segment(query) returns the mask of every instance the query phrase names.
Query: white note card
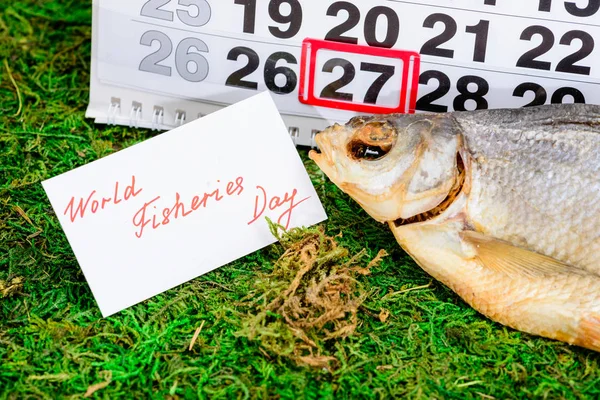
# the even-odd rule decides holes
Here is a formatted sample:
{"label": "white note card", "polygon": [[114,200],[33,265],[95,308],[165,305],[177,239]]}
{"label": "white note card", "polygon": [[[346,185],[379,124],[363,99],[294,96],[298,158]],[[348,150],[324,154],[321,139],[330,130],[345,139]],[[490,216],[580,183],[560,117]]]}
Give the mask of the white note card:
{"label": "white note card", "polygon": [[288,228],[314,225],[327,218],[309,177],[270,95],[265,92],[200,119],[104,158],[43,182],[43,186],[55,211],[104,317],[108,316],[217,268],[275,242],[268,228],[265,216]]}

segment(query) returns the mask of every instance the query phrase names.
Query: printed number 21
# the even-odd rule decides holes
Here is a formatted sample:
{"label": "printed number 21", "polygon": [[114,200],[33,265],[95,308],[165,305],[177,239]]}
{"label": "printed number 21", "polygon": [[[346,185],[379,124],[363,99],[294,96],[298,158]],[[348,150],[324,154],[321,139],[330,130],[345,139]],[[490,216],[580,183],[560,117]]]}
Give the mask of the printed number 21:
{"label": "printed number 21", "polygon": [[[176,12],[180,21],[189,26],[200,27],[208,23],[211,17],[211,9],[209,3],[205,0],[178,0],[178,5],[186,8],[190,6],[197,8],[197,14],[187,9],[177,9]],[[142,16],[169,21],[172,22],[174,19],[174,12],[162,9],[163,6],[171,2],[173,0],[148,0],[142,7],[140,14]]]}

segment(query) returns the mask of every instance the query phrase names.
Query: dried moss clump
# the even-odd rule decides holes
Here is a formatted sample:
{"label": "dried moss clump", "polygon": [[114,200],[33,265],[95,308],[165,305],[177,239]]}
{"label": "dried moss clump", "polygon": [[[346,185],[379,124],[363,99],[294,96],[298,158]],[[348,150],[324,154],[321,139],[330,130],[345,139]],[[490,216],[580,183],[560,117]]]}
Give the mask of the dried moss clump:
{"label": "dried moss clump", "polygon": [[279,240],[284,252],[275,263],[271,272],[257,276],[253,289],[241,304],[245,312],[241,320],[242,328],[237,334],[258,342],[269,353],[291,359],[298,364],[330,369],[334,369],[338,361],[334,354],[336,341],[353,334],[359,322],[358,311],[370,291],[356,278],[367,273],[386,255],[383,251],[364,268],[358,264],[366,254],[364,250],[350,258],[347,249],[339,246],[333,237],[326,236],[322,228],[295,229],[285,232],[278,226],[271,224],[271,231]]}
{"label": "dried moss clump", "polygon": [[16,277],[9,281],[0,280],[0,296],[1,298],[12,296],[21,293],[23,287],[24,279],[21,277]]}

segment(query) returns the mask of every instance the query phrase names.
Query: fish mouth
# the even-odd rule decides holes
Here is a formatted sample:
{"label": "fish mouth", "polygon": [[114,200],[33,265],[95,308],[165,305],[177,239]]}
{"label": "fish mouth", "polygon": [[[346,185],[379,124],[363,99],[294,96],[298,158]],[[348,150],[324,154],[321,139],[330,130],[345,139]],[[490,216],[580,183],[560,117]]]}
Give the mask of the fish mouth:
{"label": "fish mouth", "polygon": [[[357,139],[352,141],[347,144],[347,152],[353,159],[358,160],[376,161],[386,156],[391,151],[391,146],[377,146],[366,144]],[[316,149],[312,149],[309,153],[309,157],[315,162],[323,160],[324,161],[323,157],[325,157],[326,151],[321,150],[323,145],[322,144]],[[318,163],[320,166],[324,163]],[[333,164],[330,161],[329,164]]]}
{"label": "fish mouth", "polygon": [[336,148],[349,159],[358,162],[367,161],[377,161],[382,159],[390,153],[394,146],[398,135],[397,129],[388,121],[372,121],[361,118],[355,117],[344,126],[336,124],[315,135],[316,150],[310,150],[309,157],[335,182],[339,175],[338,170],[335,166]]}
{"label": "fish mouth", "polygon": [[340,130],[341,126],[336,125],[327,130],[319,133],[315,136],[315,140],[317,147],[316,149],[311,149],[308,154],[309,158],[315,162],[318,166],[332,181],[336,181],[338,174],[333,161],[333,144],[328,140],[326,140],[324,133],[330,130]]}
{"label": "fish mouth", "polygon": [[406,219],[399,218],[393,222],[396,227],[404,226],[414,224],[430,221],[444,213],[454,202],[462,192],[465,185],[466,177],[466,172],[464,163],[461,156],[457,152],[457,177],[452,188],[445,199],[437,206],[430,210]]}

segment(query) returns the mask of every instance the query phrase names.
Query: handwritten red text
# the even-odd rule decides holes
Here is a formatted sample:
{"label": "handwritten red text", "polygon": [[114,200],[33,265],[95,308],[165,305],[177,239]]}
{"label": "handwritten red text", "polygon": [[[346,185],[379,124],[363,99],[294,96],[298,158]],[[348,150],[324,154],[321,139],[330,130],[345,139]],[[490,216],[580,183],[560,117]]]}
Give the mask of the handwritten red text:
{"label": "handwritten red text", "polygon": [[123,201],[127,201],[131,198],[135,197],[141,193],[143,189],[141,188],[136,190],[136,177],[132,175],[131,184],[126,186],[122,192],[119,189],[119,182],[115,182],[113,197],[106,197],[98,195],[96,190],[92,191],[86,198],[80,198],[77,200],[73,197],[72,197],[65,210],[63,215],[68,215],[72,223],[78,218],[83,218],[90,212],[94,214],[110,205],[117,205]]}
{"label": "handwritten red text", "polygon": [[227,183],[224,191],[218,188],[209,193],[207,192],[201,195],[197,195],[187,202],[182,201],[180,193],[176,193],[174,204],[168,207],[159,207],[156,202],[161,199],[161,195],[156,197],[143,205],[135,214],[132,221],[139,230],[134,234],[138,238],[142,238],[148,229],[156,230],[162,226],[170,224],[172,220],[186,217],[201,208],[207,208],[210,204],[219,202],[226,197],[239,196],[244,190],[242,177],[238,177],[233,181]]}
{"label": "handwritten red text", "polygon": [[283,211],[276,222],[288,229],[292,218],[292,211],[299,205],[310,198],[310,197],[303,198],[302,200],[296,201],[297,189],[294,189],[291,194],[287,192],[282,197],[276,196],[269,196],[266,190],[261,186],[255,186],[258,192],[255,198],[254,217],[248,224],[249,225],[254,223],[263,216],[267,208],[272,211]]}

